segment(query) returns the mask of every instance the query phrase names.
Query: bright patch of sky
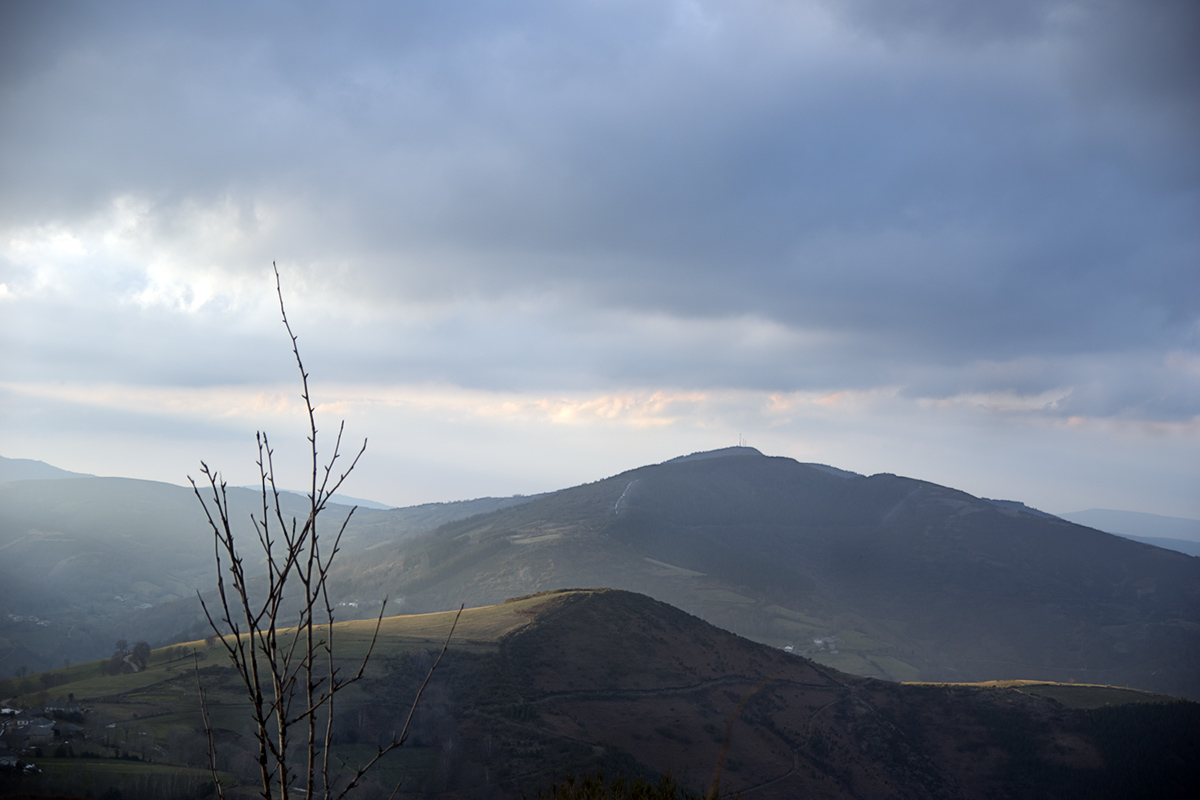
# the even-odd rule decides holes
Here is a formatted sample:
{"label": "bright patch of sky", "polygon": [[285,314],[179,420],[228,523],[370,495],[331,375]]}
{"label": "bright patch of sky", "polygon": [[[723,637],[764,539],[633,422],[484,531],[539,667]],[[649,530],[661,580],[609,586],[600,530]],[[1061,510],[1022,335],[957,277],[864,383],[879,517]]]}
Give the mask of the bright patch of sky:
{"label": "bright patch of sky", "polygon": [[951,0],[528,2],[507,3],[5,3],[0,12],[0,455],[40,459],[71,470],[183,482],[202,457],[241,483],[253,482],[253,430],[265,427],[281,447],[302,430],[293,368],[272,289],[276,261],[328,432],[345,416],[350,436],[371,439],[350,493],[397,504],[546,491],[693,451],[737,444],[866,473],[890,471],[1063,512],[1097,505],[1200,518],[1200,86],[1200,6],[1183,0],[977,4]]}

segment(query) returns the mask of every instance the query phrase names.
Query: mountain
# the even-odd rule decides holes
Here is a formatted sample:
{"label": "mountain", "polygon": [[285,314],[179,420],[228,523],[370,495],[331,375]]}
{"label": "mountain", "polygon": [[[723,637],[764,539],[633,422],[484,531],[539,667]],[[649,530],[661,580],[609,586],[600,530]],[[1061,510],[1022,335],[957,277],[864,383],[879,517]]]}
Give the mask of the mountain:
{"label": "mountain", "polygon": [[[1023,683],[1010,686],[904,685],[853,676],[736,636],[646,596],[611,590],[566,590],[527,597],[464,612],[447,654],[417,709],[409,745],[388,757],[365,796],[383,796],[399,782],[402,797],[531,798],[568,774],[653,775],[668,771],[690,792],[707,791],[717,774],[722,791],[763,800],[803,797],[854,799],[994,797],[1049,798],[1190,798],[1200,778],[1200,705],[1109,687]],[[110,795],[115,787],[127,797],[195,797],[204,784],[207,743],[199,719],[193,652],[198,656],[221,770],[249,777],[254,770],[244,693],[231,678],[222,651],[195,642],[155,652],[142,673],[103,677],[95,663],[26,678],[20,685],[83,701],[82,732],[60,750],[89,758],[34,758],[43,773],[10,784],[16,792]],[[334,764],[370,757],[379,736],[389,736],[403,717],[455,615],[446,613],[385,619],[367,678],[340,699],[334,715]],[[332,638],[350,668],[371,637],[372,623],[340,623]]]}
{"label": "mountain", "polygon": [[407,613],[498,602],[505,597],[563,586],[609,586],[647,594],[748,638],[800,653],[847,672],[895,680],[958,681],[1033,679],[1126,685],[1196,699],[1200,692],[1200,561],[1043,515],[1003,507],[950,488],[889,474],[865,476],[736,448],[648,466],[539,498],[519,506],[444,525],[428,535],[378,545],[367,555],[346,554],[336,574],[341,597],[376,603],[386,593]]}
{"label": "mountain", "polygon": [[28,459],[13,459],[0,456],[0,484],[23,480],[44,480],[83,477],[91,477],[84,474],[72,472],[55,467],[44,462]]}

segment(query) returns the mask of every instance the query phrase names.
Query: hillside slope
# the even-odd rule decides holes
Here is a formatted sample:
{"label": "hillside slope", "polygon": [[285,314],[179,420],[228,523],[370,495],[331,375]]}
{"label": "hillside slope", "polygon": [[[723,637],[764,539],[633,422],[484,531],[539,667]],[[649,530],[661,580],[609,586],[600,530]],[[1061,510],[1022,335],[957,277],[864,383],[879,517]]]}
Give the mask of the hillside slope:
{"label": "hillside slope", "polygon": [[741,450],[667,462],[545,496],[520,506],[449,524],[426,536],[378,546],[366,558],[347,554],[338,577],[344,596],[401,598],[404,612],[497,602],[505,597],[567,585],[606,586],[643,592],[747,637],[804,654],[848,672],[900,680],[984,680],[1025,678],[1128,685],[1195,699],[1200,692],[1200,560],[1049,517],[1009,510],[950,488],[892,475],[863,476]]}

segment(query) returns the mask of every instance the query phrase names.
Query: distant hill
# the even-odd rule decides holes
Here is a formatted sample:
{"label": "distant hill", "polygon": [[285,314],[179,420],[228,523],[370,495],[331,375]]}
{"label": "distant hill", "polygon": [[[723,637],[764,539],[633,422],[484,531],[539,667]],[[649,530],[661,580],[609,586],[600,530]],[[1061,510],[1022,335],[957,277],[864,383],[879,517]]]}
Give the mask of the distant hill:
{"label": "distant hill", "polygon": [[1179,552],[1192,556],[1200,557],[1200,542],[1195,542],[1179,539],[1156,537],[1144,537],[1125,534],[1116,534],[1125,538],[1162,548]]}
{"label": "distant hill", "polygon": [[[197,591],[215,584],[212,538],[192,489],[159,482],[114,478],[81,477],[68,480],[23,480],[0,485],[0,633],[0,678],[24,667],[34,672],[64,663],[109,655],[117,639],[160,641],[174,637],[198,621]],[[248,515],[257,508],[258,494],[232,487],[228,492],[234,511],[235,528],[245,537],[253,536]],[[301,516],[304,512],[298,497],[288,511]]]}
{"label": "distant hill", "polygon": [[792,650],[850,673],[905,680],[981,680],[1025,678],[1125,685],[1176,695],[1200,698],[1200,562],[1187,556],[1123,539],[1046,515],[1004,507],[946,487],[893,475],[862,476],[741,448],[644,467],[485,515],[448,524],[425,536],[378,544],[366,557],[347,552],[336,576],[344,597],[375,600],[389,594],[407,613],[497,602],[507,596],[564,586],[608,586],[642,592],[751,639]]}
{"label": "distant hill", "polygon": [[13,459],[0,456],[0,484],[23,480],[43,480],[88,477],[92,476],[60,469],[44,462],[28,459]]}
{"label": "distant hill", "polygon": [[1200,520],[1162,516],[1144,513],[1101,509],[1091,509],[1085,511],[1062,514],[1062,518],[1132,540],[1200,557]]}
{"label": "distant hill", "polygon": [[[387,510],[395,507],[390,505],[372,500],[345,495],[340,493],[332,495],[331,500],[334,504],[350,507],[357,507],[362,509],[379,510]],[[279,491],[307,498],[307,491],[285,489]],[[258,486],[249,485],[238,487],[256,492],[260,491]]]}
{"label": "distant hill", "polygon": [[[109,656],[117,639],[160,643],[198,635],[205,628],[195,593],[215,586],[212,539],[200,506],[191,489],[161,482],[88,476],[69,479],[21,480],[0,485],[0,678],[13,675],[22,668],[35,672],[70,662]],[[343,544],[353,553],[430,530],[446,522],[525,502],[527,498],[487,499],[385,510],[358,509]],[[254,535],[248,519],[253,512],[261,516],[261,498],[257,490],[232,487],[228,491],[236,529],[247,541]],[[286,492],[282,497],[286,515],[303,518],[307,512],[305,497]],[[341,519],[350,509],[332,504],[327,519]],[[251,575],[260,569],[257,555],[246,562]]]}
{"label": "distant hill", "polygon": [[[849,800],[986,797],[1190,800],[1200,780],[1200,705],[1112,687],[1029,683],[1006,685],[905,685],[856,677],[736,636],[646,596],[610,590],[568,590],[527,597],[465,612],[444,662],[431,681],[415,717],[409,744],[383,762],[365,796],[385,795],[399,782],[402,798],[531,798],[568,775],[655,776],[668,770],[689,792],[706,793],[718,776],[722,795],[777,800],[804,797]],[[192,652],[197,654],[225,779],[241,773],[245,792],[253,792],[252,738],[246,735],[245,698],[218,650],[197,643],[153,652],[148,669],[136,674],[103,677],[96,663],[8,682],[20,702],[42,691],[83,701],[82,736],[72,746],[94,758],[35,758],[43,773],[9,782],[12,791],[40,795],[112,795],[110,787],[135,786],[147,796],[197,796],[204,783],[205,734],[199,726]],[[367,758],[403,717],[454,616],[448,613],[386,619],[368,678],[341,699],[334,720],[334,764]],[[363,650],[374,626],[360,622],[339,625],[333,636],[348,668]]]}
{"label": "distant hill", "polygon": [[1200,544],[1200,520],[1163,516],[1145,513],[1104,509],[1089,509],[1089,510],[1059,514],[1061,518],[1083,525],[1114,534],[1141,539],[1152,538],[1182,540]]}

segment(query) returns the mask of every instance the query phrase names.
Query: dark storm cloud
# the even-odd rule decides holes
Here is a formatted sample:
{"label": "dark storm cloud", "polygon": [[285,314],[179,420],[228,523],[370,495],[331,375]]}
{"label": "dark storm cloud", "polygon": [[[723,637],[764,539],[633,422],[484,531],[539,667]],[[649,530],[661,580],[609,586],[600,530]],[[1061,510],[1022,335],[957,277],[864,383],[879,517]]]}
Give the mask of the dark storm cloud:
{"label": "dark storm cloud", "polygon": [[975,47],[1041,40],[1052,45],[1066,86],[1083,102],[1103,107],[1124,106],[1159,116],[1162,120],[1138,120],[1152,128],[1162,123],[1168,129],[1158,131],[1182,144],[1200,134],[1200,9],[1200,4],[1187,0],[1148,0],[1139,3],[1120,0],[1023,0],[1007,3],[949,2],[945,0],[845,0],[828,6],[849,23],[890,43],[917,42],[946,46]]}
{"label": "dark storm cloud", "polygon": [[[1200,225],[1195,3],[977,3],[860,1],[848,4],[700,3],[495,3],[138,5],[7,4],[0,102],[0,220],[7,228],[91,219],[116,196],[132,195],[146,205],[146,228],[159,243],[186,238],[197,208],[230,204],[247,242],[229,258],[202,265],[232,279],[279,257],[311,291],[377,310],[429,302],[445,311],[427,326],[391,321],[345,334],[362,346],[340,365],[474,385],[637,382],[791,388],[900,384],[942,395],[986,389],[1040,392],[1075,385],[1070,401],[1104,414],[1136,413],[1175,419],[1200,413],[1190,376],[1166,364],[1166,353],[1198,348]],[[742,319],[796,333],[721,340]],[[668,317],[686,337],[635,320]],[[491,310],[459,319],[452,309],[478,302]],[[147,355],[143,368],[162,376],[161,358]],[[1017,372],[994,365],[1035,362],[1041,366]],[[621,318],[640,339],[612,327]]]}

